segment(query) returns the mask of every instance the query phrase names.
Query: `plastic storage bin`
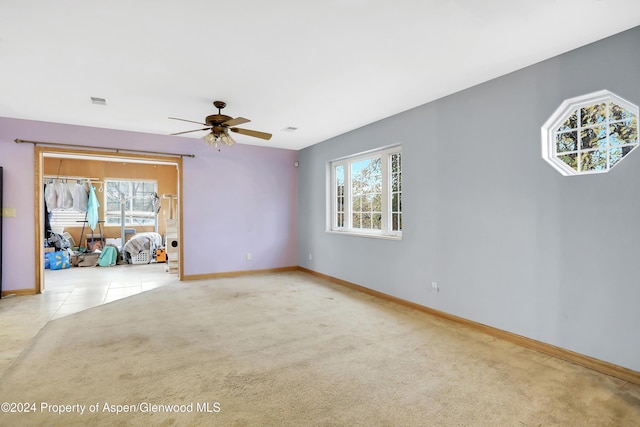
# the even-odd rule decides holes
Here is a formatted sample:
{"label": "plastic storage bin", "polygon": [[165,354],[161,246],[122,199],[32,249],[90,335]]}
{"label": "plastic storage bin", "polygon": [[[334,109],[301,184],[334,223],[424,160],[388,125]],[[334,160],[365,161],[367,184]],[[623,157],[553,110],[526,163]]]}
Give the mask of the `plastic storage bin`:
{"label": "plastic storage bin", "polygon": [[134,264],[149,264],[151,259],[149,250],[141,250],[137,255],[132,257],[131,259],[131,263]]}

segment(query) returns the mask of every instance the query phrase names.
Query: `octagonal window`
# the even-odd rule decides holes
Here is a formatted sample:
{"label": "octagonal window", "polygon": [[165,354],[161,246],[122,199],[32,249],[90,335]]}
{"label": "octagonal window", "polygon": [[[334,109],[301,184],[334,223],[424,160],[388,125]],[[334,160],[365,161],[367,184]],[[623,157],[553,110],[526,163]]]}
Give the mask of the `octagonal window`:
{"label": "octagonal window", "polygon": [[604,90],[564,101],[542,127],[542,157],[563,175],[575,175],[607,172],[638,146],[638,107],[608,91]]}

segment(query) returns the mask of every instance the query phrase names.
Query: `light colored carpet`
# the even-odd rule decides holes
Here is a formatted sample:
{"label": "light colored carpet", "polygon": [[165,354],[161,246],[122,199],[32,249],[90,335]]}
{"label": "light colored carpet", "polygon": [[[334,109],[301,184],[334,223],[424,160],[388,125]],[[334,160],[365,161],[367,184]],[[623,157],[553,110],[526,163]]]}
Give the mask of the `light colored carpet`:
{"label": "light colored carpet", "polygon": [[[0,414],[1,425],[172,425],[283,426],[630,426],[640,424],[640,387],[493,338],[458,325],[297,272],[292,272],[173,284],[52,321],[40,333],[0,379],[0,402],[36,402],[36,413]],[[43,405],[85,405],[84,414],[43,412]],[[115,414],[105,410],[105,405],[135,407],[149,412]],[[183,405],[184,412],[174,413],[149,405]],[[90,407],[97,404],[97,412],[90,413]]]}

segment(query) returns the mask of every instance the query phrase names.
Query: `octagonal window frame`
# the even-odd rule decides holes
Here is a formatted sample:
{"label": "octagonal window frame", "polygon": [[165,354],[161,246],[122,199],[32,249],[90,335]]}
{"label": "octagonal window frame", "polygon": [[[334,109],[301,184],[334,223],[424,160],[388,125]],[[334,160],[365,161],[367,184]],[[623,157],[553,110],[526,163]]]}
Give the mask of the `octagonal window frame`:
{"label": "octagonal window frame", "polygon": [[[541,130],[542,152],[542,158],[564,176],[569,176],[605,173],[609,171],[638,147],[640,141],[638,129],[639,109],[636,105],[607,90],[599,91],[565,100],[543,125]],[[618,144],[611,144],[611,126],[622,123],[630,121],[635,128],[635,138],[626,143]],[[582,170],[582,155],[586,153],[598,153],[604,153],[604,167]],[[594,122],[585,125],[580,116],[584,108],[597,106],[606,104],[604,115],[598,115]],[[600,133],[598,140],[605,138],[603,145],[597,149],[591,147],[583,148],[586,133],[592,133]],[[568,144],[575,146],[558,154],[558,142],[557,135],[575,133],[575,137],[568,138]],[[618,119],[610,117],[610,103],[621,107],[632,115]],[[632,147],[629,151],[623,154],[612,163],[612,151],[620,149],[621,154],[626,147]],[[576,170],[559,157],[576,156]],[[572,119],[571,124],[561,130],[560,128],[568,123]],[[570,126],[575,123],[575,128]]]}

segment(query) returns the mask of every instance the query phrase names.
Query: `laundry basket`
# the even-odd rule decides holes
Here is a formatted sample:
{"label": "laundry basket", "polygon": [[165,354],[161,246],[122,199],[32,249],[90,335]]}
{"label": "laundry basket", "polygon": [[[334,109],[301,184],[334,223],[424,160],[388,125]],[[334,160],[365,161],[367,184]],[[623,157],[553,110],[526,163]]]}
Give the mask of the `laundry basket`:
{"label": "laundry basket", "polygon": [[148,250],[142,250],[136,255],[131,257],[131,263],[134,264],[149,264],[150,262],[150,251]]}

